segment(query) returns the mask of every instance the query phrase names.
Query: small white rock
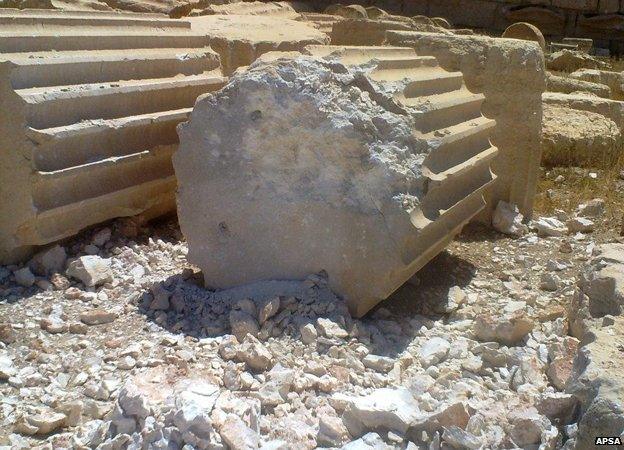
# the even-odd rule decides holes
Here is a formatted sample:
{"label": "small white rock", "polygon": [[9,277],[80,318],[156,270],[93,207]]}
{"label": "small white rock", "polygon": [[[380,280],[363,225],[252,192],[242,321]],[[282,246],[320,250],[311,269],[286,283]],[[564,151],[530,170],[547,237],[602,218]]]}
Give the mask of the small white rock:
{"label": "small white rock", "polygon": [[111,268],[111,260],[102,258],[94,255],[86,255],[88,256],[83,256],[71,262],[66,272],[67,275],[79,280],[86,286],[93,287],[113,280],[113,274]]}

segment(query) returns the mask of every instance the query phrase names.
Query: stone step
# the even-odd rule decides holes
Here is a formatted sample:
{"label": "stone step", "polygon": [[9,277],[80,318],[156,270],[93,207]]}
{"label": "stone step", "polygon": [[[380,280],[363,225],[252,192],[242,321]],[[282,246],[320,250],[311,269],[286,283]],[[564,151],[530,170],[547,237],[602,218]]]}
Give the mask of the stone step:
{"label": "stone step", "polygon": [[140,14],[135,17],[124,15],[94,15],[76,14],[72,11],[67,11],[66,15],[42,13],[25,15],[3,14],[0,10],[0,27],[5,30],[14,27],[44,28],[59,27],[112,27],[135,28],[187,29],[191,30],[191,25],[189,21],[159,17],[142,17]]}
{"label": "stone step", "polygon": [[302,12],[297,20],[319,22],[323,22],[334,23],[345,19],[343,17],[328,14],[307,12]]}
{"label": "stone step", "polygon": [[177,124],[187,119],[192,107],[113,119],[81,122],[69,125],[40,130],[30,129],[28,133],[30,140],[36,143],[34,155],[34,165],[37,170],[47,172],[59,170],[109,158],[123,156],[157,145],[177,144],[178,140],[176,129]]}
{"label": "stone step", "polygon": [[484,150],[465,160],[453,166],[451,166],[442,172],[432,173],[430,179],[434,182],[433,184],[446,182],[450,179],[464,174],[471,171],[478,171],[484,165],[489,166],[498,153],[498,148],[490,146]]}
{"label": "stone step", "polygon": [[27,56],[22,53],[3,54],[4,58],[16,64],[11,77],[12,87],[16,89],[61,85],[80,84],[151,78],[172,77],[179,74],[187,75],[200,74],[208,70],[219,69],[219,56],[209,48],[160,48],[158,49],[133,49],[131,53],[126,50],[102,50],[47,52],[32,53]]}
{"label": "stone step", "polygon": [[75,234],[86,227],[117,217],[122,217],[143,214],[147,217],[154,217],[175,209],[175,201],[174,194],[176,185],[175,176],[171,175],[159,179],[113,191],[98,197],[94,197],[46,210],[40,208],[33,221],[23,227],[20,231],[20,240],[31,245],[39,245],[58,240]]}
{"label": "stone step", "polygon": [[495,182],[496,177],[491,171],[489,165],[480,163],[474,170],[466,171],[441,183],[430,183],[427,193],[423,199],[420,210],[416,210],[411,221],[421,230],[429,229],[433,233],[442,236],[461,227],[482,210],[486,204],[482,193]]}
{"label": "stone step", "polygon": [[393,58],[381,59],[378,64],[376,71],[390,71],[394,70],[401,71],[418,68],[427,67],[437,67],[438,63],[436,57],[426,56],[402,56]]}
{"label": "stone step", "polygon": [[[487,152],[491,147],[489,137],[497,122],[484,117],[480,117],[433,133],[425,137],[431,142],[438,141],[423,163],[423,173],[432,180],[442,180],[460,170],[464,163],[478,157],[483,152]],[[441,133],[446,136],[440,137]]]}
{"label": "stone step", "polygon": [[485,97],[481,94],[474,94],[464,89],[440,95],[435,95],[428,98],[411,98],[401,99],[406,106],[412,106],[419,110],[416,120],[418,128],[425,133],[455,125],[480,117],[481,113],[481,106]]}
{"label": "stone step", "polygon": [[359,64],[364,63],[373,59],[388,59],[404,57],[412,57],[416,56],[414,49],[405,47],[346,46],[316,45],[310,45],[305,48],[307,53],[314,56],[323,57],[335,54],[343,64]]}
{"label": "stone step", "polygon": [[[447,72],[440,68],[429,68],[425,69],[414,69],[408,76],[409,81],[406,86],[403,93],[403,97],[408,98],[431,96],[444,94],[461,89],[463,82],[463,77],[461,72]],[[384,81],[398,81],[398,79],[388,78]]]}
{"label": "stone step", "polygon": [[491,184],[495,179],[488,164],[479,164],[472,170],[465,171],[457,176],[451,177],[441,182],[434,182],[429,184],[428,191],[423,200],[422,204],[422,208],[426,216],[431,220],[436,220],[445,214],[449,214],[456,210],[461,210],[464,203],[470,203],[470,198],[477,192],[481,192]]}
{"label": "stone step", "polygon": [[42,32],[14,33],[0,30],[0,53],[35,52],[45,51],[131,49],[142,48],[195,48],[208,46],[209,39],[206,35],[180,31],[173,32],[159,31],[142,31],[132,32],[128,30],[121,29],[102,30],[94,28],[85,30],[81,29],[72,32],[70,26],[61,33],[50,31]]}
{"label": "stone step", "polygon": [[33,182],[33,200],[36,207],[41,210],[47,210],[102,196],[106,194],[168,176],[172,174],[171,155],[178,145],[158,146],[136,153],[119,157],[114,157],[83,165],[50,172],[36,172]]}
{"label": "stone step", "polygon": [[200,75],[157,79],[122,81],[118,82],[22,89],[16,91],[27,104],[27,120],[30,127],[38,129],[48,128],[75,123],[85,120],[108,119],[188,107],[192,106],[199,95],[221,88],[226,82],[226,78],[209,73]]}
{"label": "stone step", "polygon": [[452,204],[451,202],[444,203],[440,201],[441,195],[435,192],[429,198],[425,197],[422,209],[416,209],[412,214],[411,221],[418,230],[420,238],[418,244],[409,252],[403,256],[405,263],[409,262],[417,267],[421,267],[444,247],[449,244],[467,223],[484,209],[486,205],[484,193],[496,180],[496,176],[491,173],[488,168],[488,173],[483,173],[482,178],[470,180],[474,182],[468,185],[474,190],[466,189],[467,194]]}

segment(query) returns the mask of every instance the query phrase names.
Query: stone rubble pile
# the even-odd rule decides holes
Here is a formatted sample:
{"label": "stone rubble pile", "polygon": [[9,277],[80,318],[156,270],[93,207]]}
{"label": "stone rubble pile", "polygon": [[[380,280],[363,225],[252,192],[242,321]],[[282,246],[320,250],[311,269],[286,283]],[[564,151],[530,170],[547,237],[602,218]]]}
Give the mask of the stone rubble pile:
{"label": "stone rubble pile", "polygon": [[[575,296],[575,274],[592,254],[593,244],[587,234],[539,237],[530,225],[523,236],[490,244],[487,251],[462,243],[451,252],[484,254],[487,259],[467,282],[453,285],[404,313],[382,306],[361,320],[351,318],[344,303],[329,290],[325,273],[309,275],[304,281],[269,281],[221,291],[207,290],[199,286],[199,274],[185,262],[186,247],[174,226],[166,225],[148,240],[135,225],[121,221],[86,238],[44,251],[23,267],[2,267],[0,290],[3,300],[0,336],[0,448],[190,448],[272,449],[329,447],[352,449],[385,448],[573,448],[588,428],[584,421],[576,428],[581,405],[595,404],[577,388],[578,371],[575,361],[584,327],[567,313],[565,305]],[[607,252],[582,284],[590,305],[601,280],[614,276],[608,264],[616,257]],[[594,307],[580,306],[579,315],[588,309],[606,332],[618,322],[615,309],[596,313]],[[598,199],[581,206],[574,216],[599,219],[603,206]],[[20,272],[28,269],[35,280],[30,286],[18,284]],[[555,287],[548,286],[543,274],[550,275]]]}

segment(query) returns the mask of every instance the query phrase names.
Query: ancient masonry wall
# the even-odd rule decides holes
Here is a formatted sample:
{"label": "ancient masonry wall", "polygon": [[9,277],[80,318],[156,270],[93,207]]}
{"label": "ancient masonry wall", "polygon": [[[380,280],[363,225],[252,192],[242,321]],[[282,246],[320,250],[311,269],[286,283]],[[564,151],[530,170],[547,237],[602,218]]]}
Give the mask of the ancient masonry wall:
{"label": "ancient masonry wall", "polygon": [[86,227],[112,218],[140,214],[155,216],[174,209],[175,180],[170,156],[177,146],[176,124],[186,119],[199,95],[221,88],[227,80],[221,73],[219,56],[209,48],[207,35],[193,33],[188,22],[157,16],[114,13],[2,10],[0,14],[0,188],[0,263],[15,261],[27,255],[33,247],[55,241],[71,235]]}
{"label": "ancient masonry wall", "polygon": [[406,46],[414,48],[419,55],[435,56],[445,70],[462,72],[468,90],[485,95],[482,111],[485,116],[496,120],[497,126],[491,137],[492,144],[499,149],[499,154],[491,166],[498,178],[494,186],[486,195],[488,209],[480,216],[481,220],[488,221],[497,202],[503,200],[517,204],[524,216],[531,216],[541,154],[541,133],[542,103],[541,96],[545,89],[545,73],[543,53],[536,44],[512,39],[497,39],[480,36],[464,36],[402,31],[387,31],[387,45]]}
{"label": "ancient masonry wall", "polygon": [[[611,49],[613,53],[624,53],[624,1],[616,0],[437,0],[365,0],[351,2],[367,5],[375,5],[385,9],[389,12],[407,15],[425,15],[431,17],[444,17],[457,27],[481,28],[492,31],[502,32],[510,25],[516,22],[528,22],[536,26],[547,36],[553,39],[559,39],[563,37],[573,37],[592,38],[598,46]],[[320,9],[337,2],[330,0],[318,0],[314,5]]]}

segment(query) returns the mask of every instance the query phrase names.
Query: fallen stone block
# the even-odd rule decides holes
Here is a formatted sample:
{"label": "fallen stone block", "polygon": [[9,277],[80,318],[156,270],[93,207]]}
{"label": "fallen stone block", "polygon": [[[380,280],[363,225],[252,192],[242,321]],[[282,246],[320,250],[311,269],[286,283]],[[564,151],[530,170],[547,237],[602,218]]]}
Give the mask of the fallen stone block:
{"label": "fallen stone block", "polygon": [[570,74],[570,77],[580,80],[596,83],[603,84],[609,87],[611,91],[611,98],[615,100],[624,100],[624,74],[620,72],[603,70],[591,69],[580,69]]}
{"label": "fallen stone block", "polygon": [[592,166],[596,164],[602,166],[607,162],[618,157],[622,140],[622,134],[617,124],[610,119],[599,114],[587,111],[583,111],[545,104],[544,108],[543,129],[543,149],[542,162],[548,166]]}
{"label": "fallen stone block", "polygon": [[179,184],[178,199],[180,224],[189,244],[189,259],[201,267],[207,285],[224,288],[265,279],[304,279],[309,273],[328,272],[330,288],[345,297],[353,314],[360,316],[393,292],[445,246],[462,227],[485,207],[483,193],[495,178],[488,165],[498,152],[488,140],[495,123],[479,114],[483,97],[465,89],[461,73],[442,70],[434,58],[418,56],[409,48],[317,47],[307,49],[313,56],[277,57],[256,62],[218,93],[198,100],[191,121],[179,128],[182,145],[173,160]]}
{"label": "fallen stone block", "polygon": [[173,210],[175,183],[170,157],[178,142],[175,126],[185,119],[198,96],[222,86],[226,80],[221,73],[218,55],[209,48],[207,35],[192,31],[189,21],[114,12],[0,10],[0,109],[2,117],[0,121],[0,217],[0,264],[26,258],[36,247],[70,236],[89,226],[114,218],[141,214],[148,219]]}
{"label": "fallen stone block", "polygon": [[550,92],[558,92],[568,94],[574,93],[575,94],[585,93],[604,98],[611,98],[611,90],[609,86],[599,83],[581,80],[569,77],[558,76],[548,73],[547,76],[547,90]]}
{"label": "fallen stone block", "polygon": [[502,233],[518,237],[522,236],[528,232],[528,227],[523,223],[524,217],[519,211],[516,205],[512,205],[503,201],[499,201],[492,218],[492,225],[494,229]]}
{"label": "fallen stone block", "polygon": [[591,95],[577,94],[565,94],[545,92],[542,97],[544,104],[555,106],[563,107],[580,111],[586,111],[599,114],[613,121],[620,129],[621,132],[624,127],[624,102],[596,97]]}
{"label": "fallen stone block", "polygon": [[303,12],[295,19],[297,20],[309,23],[322,32],[329,36],[331,34],[333,25],[334,23],[339,22],[346,19],[339,16],[328,14],[323,14],[308,12]]}

